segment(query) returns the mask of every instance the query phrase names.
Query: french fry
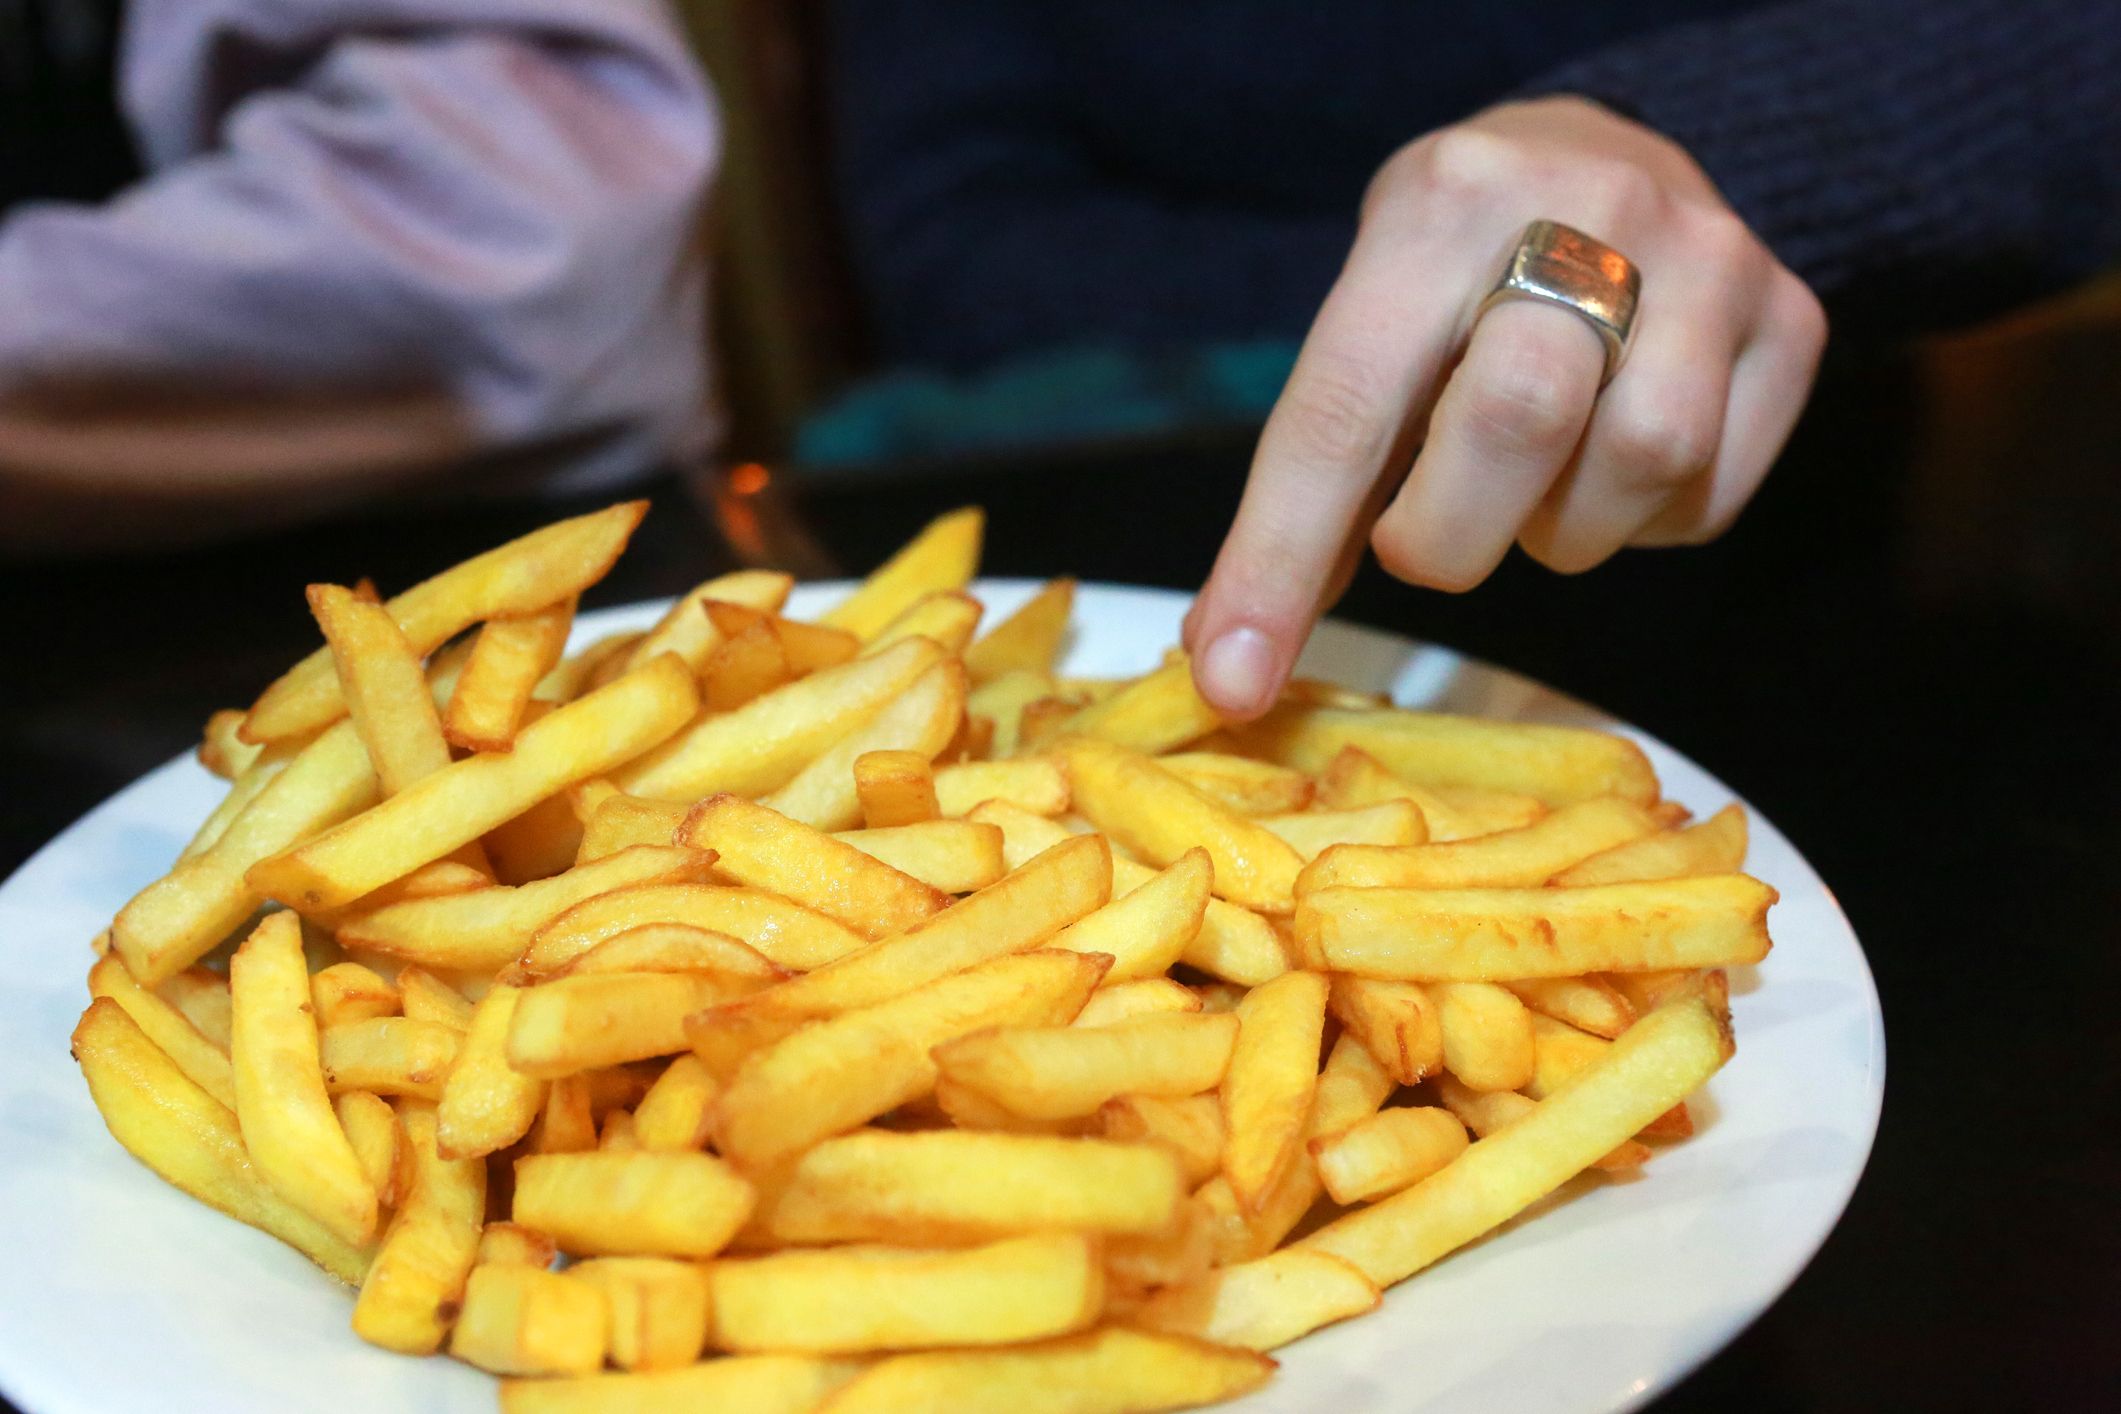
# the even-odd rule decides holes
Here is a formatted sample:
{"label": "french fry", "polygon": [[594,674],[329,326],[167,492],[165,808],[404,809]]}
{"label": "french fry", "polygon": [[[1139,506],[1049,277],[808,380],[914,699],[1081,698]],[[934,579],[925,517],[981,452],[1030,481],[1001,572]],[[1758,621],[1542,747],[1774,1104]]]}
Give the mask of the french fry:
{"label": "french fry", "polygon": [[504,751],[510,749],[517,726],[537,685],[557,665],[563,653],[574,617],[575,601],[569,597],[528,615],[492,619],[484,625],[446,703],[441,729],[450,744],[469,751]]}
{"label": "french fry", "polygon": [[1064,577],[1049,581],[1010,616],[962,652],[965,664],[974,685],[986,684],[1014,671],[1050,674],[1067,629],[1073,606],[1075,580]]}
{"label": "french fry", "polygon": [[404,1139],[402,1125],[388,1102],[368,1092],[347,1092],[334,1098],[333,1110],[365,1176],[374,1190],[380,1207],[395,1207],[400,1199],[397,1179],[402,1165],[400,1149]]}
{"label": "french fry", "polygon": [[[1541,1101],[1560,1091],[1577,1074],[1595,1062],[1611,1043],[1546,1016],[1535,1014],[1532,1019],[1535,1051],[1535,1064],[1532,1077],[1522,1089],[1530,1099]],[[1636,1137],[1640,1139],[1673,1140],[1691,1136],[1693,1129],[1692,1119],[1683,1101],[1647,1125]]]}
{"label": "french fry", "polygon": [[1728,980],[1722,969],[1681,968],[1611,973],[1601,979],[1621,994],[1639,1015],[1654,1009],[1685,990],[1705,990],[1714,1006],[1728,1005]]}
{"label": "french fry", "polygon": [[156,989],[158,994],[178,1010],[205,1036],[225,1053],[229,1047],[231,1036],[231,997],[225,974],[202,967],[193,967],[172,975]]}
{"label": "french fry", "polygon": [[692,674],[675,657],[663,657],[550,713],[519,732],[511,752],[467,757],[425,777],[324,834],[253,866],[246,878],[259,893],[306,907],[330,907],[345,903],[463,845],[577,781],[600,774],[640,754],[676,731],[698,706]]}
{"label": "french fry", "polygon": [[541,930],[581,903],[613,891],[646,884],[685,884],[707,879],[715,862],[713,856],[682,845],[632,847],[544,880],[397,903],[346,920],[337,931],[342,946],[385,953],[433,967],[474,970],[499,968],[522,954]]}
{"label": "french fry", "polygon": [[890,866],[947,894],[967,893],[993,885],[1007,873],[999,827],[963,820],[931,819],[914,824],[839,832],[836,837]]}
{"label": "french fry", "polygon": [[238,948],[231,961],[233,1089],[244,1145],[263,1176],[277,1192],[354,1247],[364,1246],[376,1235],[378,1200],[332,1109],[320,1060],[318,1032],[309,1008],[309,990],[298,921],[292,913],[269,914]]}
{"label": "french fry", "polygon": [[1742,808],[1732,803],[1704,822],[1626,842],[1568,867],[1549,880],[1557,887],[1576,887],[1708,875],[1736,873],[1742,868],[1748,845],[1747,821]]}
{"label": "french fry", "polygon": [[1205,850],[1193,849],[1143,884],[1059,931],[1047,945],[1079,952],[1110,954],[1114,960],[1104,985],[1161,977],[1183,954],[1199,932],[1210,897],[1214,869]]}
{"label": "french fry", "polygon": [[961,720],[966,689],[962,666],[948,658],[930,667],[872,719],[818,756],[782,788],[762,798],[760,803],[803,823],[825,830],[851,829],[863,822],[854,762],[861,756],[880,751],[905,751],[930,761],[946,746]]}
{"label": "french fry", "polygon": [[809,1414],[832,1392],[863,1368],[861,1362],[786,1355],[722,1357],[676,1370],[595,1374],[569,1378],[503,1380],[501,1387],[502,1414],[691,1414],[704,1410],[728,1410],[751,1414]]}
{"label": "french fry", "polygon": [[579,653],[563,659],[535,688],[532,700],[559,703],[571,701],[605,681],[625,664],[632,648],[645,638],[645,631],[625,631],[602,636]]}
{"label": "french fry", "polygon": [[637,669],[665,651],[678,655],[695,673],[702,672],[724,634],[705,606],[716,601],[771,615],[781,610],[794,583],[785,573],[748,569],[712,578],[677,599],[653,628],[628,651],[626,670]]}
{"label": "french fry", "polygon": [[[1244,986],[1256,985],[1289,970],[1280,937],[1265,919],[1241,907],[1211,896],[1199,930],[1181,960],[1189,965]],[[1001,827],[1005,862],[1012,868],[1069,836],[1061,825],[1000,800],[990,800],[971,812],[969,818]],[[1114,853],[1112,882],[1116,894],[1131,894],[1155,876],[1148,866]]]}
{"label": "french fry", "polygon": [[239,778],[258,760],[262,747],[243,740],[238,734],[246,713],[243,709],[220,709],[209,715],[196,755],[199,763],[210,772],[232,782]]}
{"label": "french fry", "polygon": [[[1348,810],[1326,810],[1260,817],[1260,824],[1290,844],[1306,862],[1314,861],[1327,851],[1339,846],[1402,847],[1424,844],[1428,831],[1422,812],[1411,800],[1397,799]],[[1304,887],[1300,874],[1298,888]]]}
{"label": "french fry", "polygon": [[489,1221],[482,1227],[476,1251],[476,1261],[479,1265],[518,1263],[543,1269],[551,1267],[558,1257],[558,1246],[548,1235],[519,1224],[503,1221]]}
{"label": "french fry", "polygon": [[340,585],[316,584],[307,589],[311,609],[326,640],[346,706],[374,766],[385,797],[450,764],[450,754],[422,664],[390,616],[381,606],[360,600]]}
{"label": "french fry", "polygon": [[462,1043],[463,1034],[447,1024],[398,1017],[384,1017],[349,1023],[323,1032],[320,1038],[321,1065],[327,1091],[334,1094],[357,1089],[436,1102]]}
{"label": "french fry", "polygon": [[707,1154],[636,1151],[539,1154],[517,1160],[513,1219],[553,1236],[563,1250],[576,1255],[637,1255],[706,1258],[717,1254],[750,1215],[756,1195],[752,1186],[721,1160]]}
{"label": "french fry", "polygon": [[[302,750],[240,812],[214,844],[139,892],[120,910],[112,926],[112,943],[134,977],[152,988],[205,955],[254,913],[263,898],[247,881],[248,871],[259,862],[361,811],[377,798],[378,784],[365,747],[349,721],[326,730]],[[336,700],[336,678],[328,679]]]}
{"label": "french fry", "polygon": [[[881,1003],[834,1016],[789,1034],[746,1060],[715,1105],[712,1128],[719,1151],[750,1169],[769,1165],[828,1136],[854,1128],[924,1094],[936,1083],[937,1069],[930,1051],[958,1036],[992,1026],[1034,1023],[1060,1024],[1072,1018],[1100,980],[1106,959],[1064,952],[1037,951],[996,958]],[[696,1049],[711,1038],[716,1014],[710,1012],[690,1027]]]}
{"label": "french fry", "polygon": [[592,1074],[582,1073],[552,1081],[546,1089],[543,1105],[529,1135],[528,1152],[539,1155],[583,1152],[595,1149],[598,1140],[592,1096]]}
{"label": "french fry", "polygon": [[1329,1008],[1346,1032],[1356,1037],[1397,1084],[1414,1085],[1444,1065],[1444,1048],[1440,1019],[1435,1001],[1419,983],[1376,980],[1335,973],[1330,982]]}
{"label": "french fry", "polygon": [[1151,755],[1174,751],[1221,727],[1221,717],[1199,695],[1193,683],[1190,664],[1181,657],[1068,717],[1059,729],[1065,733]]}
{"label": "french fry", "polygon": [[1655,822],[1641,807],[1615,798],[1597,797],[1560,807],[1531,826],[1453,842],[1404,846],[1336,845],[1305,868],[1296,885],[1298,893],[1330,887],[1457,888],[1527,888],[1540,885],[1572,864],[1620,844],[1655,832]]}
{"label": "french fry", "polygon": [[673,1054],[686,1048],[685,1019],[693,1013],[740,993],[745,984],[721,974],[638,972],[599,972],[567,976],[524,990],[516,1001],[505,1050],[508,1067],[521,1075],[549,1079],[596,1068]]}
{"label": "french fry", "polygon": [[705,1147],[712,1107],[722,1088],[702,1061],[690,1054],[674,1057],[634,1110],[636,1134],[643,1148],[657,1152],[695,1151]]}
{"label": "french fry", "polygon": [[171,1185],[223,1213],[286,1242],[343,1282],[358,1283],[369,1262],[368,1249],[349,1243],[271,1188],[247,1153],[235,1116],[182,1073],[112,998],[94,998],[72,1034],[72,1050],[107,1127],[124,1148]]}
{"label": "french fry", "polygon": [[528,1133],[546,1099],[546,1083],[517,1071],[507,1063],[506,1048],[521,990],[509,985],[496,985],[476,1005],[463,1043],[443,1085],[437,1112],[436,1128],[438,1151],[445,1159],[482,1157],[510,1146]]}
{"label": "french fry", "polygon": [[1053,816],[1064,813],[1070,804],[1067,778],[1056,763],[1048,759],[1032,757],[1014,760],[970,761],[943,767],[936,772],[935,785],[940,813],[947,817],[965,816],[984,801],[1001,800],[1036,815]]}
{"label": "french fry", "polygon": [[548,797],[484,834],[480,846],[491,860],[494,877],[505,885],[517,885],[550,877],[567,869],[578,857],[583,831],[564,792]]}
{"label": "french fry", "polygon": [[698,1360],[708,1332],[710,1295],[706,1270],[697,1264],[665,1258],[601,1257],[571,1264],[568,1274],[602,1289],[608,1316],[607,1349],[611,1363],[624,1370],[661,1370],[682,1367]]}
{"label": "french fry", "polygon": [[1196,1281],[1159,1293],[1131,1318],[1141,1328],[1194,1337],[1223,1346],[1262,1351],[1279,1347],[1328,1324],[1374,1310],[1382,1299],[1379,1287],[1353,1265],[1329,1253],[1293,1248],[1209,1273]]}
{"label": "french fry", "polygon": [[628,793],[653,799],[688,802],[718,792],[757,796],[781,788],[821,753],[878,712],[943,655],[939,647],[926,639],[898,643],[882,653],[827,669],[769,691],[726,713],[700,717],[665,743],[613,774],[613,782]]}
{"label": "french fry", "polygon": [[702,801],[689,812],[678,836],[681,843],[715,852],[718,871],[739,883],[781,895],[835,919],[872,940],[903,930],[946,907],[949,896],[884,864],[852,846],[756,803],[723,793]]}
{"label": "french fry", "polygon": [[1172,1013],[1194,1013],[1204,1010],[1202,998],[1191,989],[1168,977],[1156,976],[1100,987],[1070,1024],[1076,1026],[1098,1026],[1115,1024],[1141,1016]]}
{"label": "french fry", "polygon": [[613,1109],[605,1114],[599,1136],[597,1148],[601,1152],[635,1151],[641,1148],[634,1130],[634,1125],[632,1113],[624,1109]]}
{"label": "french fry", "polygon": [[1636,1018],[1636,1009],[1622,992],[1605,979],[1595,974],[1583,977],[1518,979],[1502,983],[1535,1013],[1547,1016],[1607,1039],[1617,1038]]}
{"label": "french fry", "polygon": [[855,757],[852,769],[864,828],[875,829],[932,821],[940,817],[931,758],[914,750],[877,750]]}
{"label": "french fry", "polygon": [[1105,1293],[1097,1244],[1082,1234],[1043,1233],[1002,1239],[984,1246],[942,1250],[860,1245],[719,1261],[709,1269],[716,1343],[729,1350],[840,1354],[944,1346],[1010,1345],[1075,1332],[1095,1322]]}
{"label": "french fry", "polygon": [[1643,1018],[1567,1087],[1516,1122],[1476,1142],[1444,1169],[1398,1194],[1338,1219],[1301,1241],[1304,1247],[1341,1256],[1382,1286],[1401,1280],[1504,1222],[1554,1190],[1698,1088],[1724,1063],[1729,1037],[1728,1018],[1713,1013],[1699,998],[1690,996]]}
{"label": "french fry", "polygon": [[1657,780],[1641,750],[1621,736],[1578,728],[1494,720],[1406,710],[1279,706],[1239,732],[1250,750],[1308,773],[1325,770],[1343,746],[1357,745],[1401,779],[1429,787],[1471,787],[1532,795],[1554,806],[1610,794],[1644,806],[1658,798]]}
{"label": "french fry", "polygon": [[513,1263],[473,1268],[464,1289],[462,1305],[450,1337],[449,1354],[479,1368],[501,1375],[582,1375],[596,1372],[603,1364],[610,1321],[603,1287],[568,1274]]}
{"label": "french fry", "polygon": [[692,883],[638,885],[607,890],[583,899],[541,926],[522,957],[523,965],[533,975],[555,975],[592,949],[633,929],[654,925],[691,927],[736,938],[780,967],[805,971],[857,950],[867,941],[849,928],[820,913],[766,890]]}
{"label": "french fry", "polygon": [[1471,1088],[1484,1091],[1517,1090],[1527,1083],[1534,1070],[1534,1047],[1530,1012],[1514,994],[1490,982],[1439,982],[1427,987],[1436,1004],[1446,1068]]}
{"label": "french fry", "polygon": [[91,998],[109,998],[122,1007],[153,1043],[191,1080],[233,1112],[237,1100],[229,1054],[198,1030],[180,1010],[134,981],[116,955],[105,955],[91,969],[88,977]]}
{"label": "french fry", "polygon": [[449,1331],[481,1244],[486,1198],[486,1165],[478,1159],[451,1160],[437,1155],[434,1114],[422,1105],[406,1105],[401,1117],[405,1139],[413,1160],[410,1192],[363,1280],[352,1318],[354,1332],[367,1342],[408,1354],[429,1354],[439,1349]]}
{"label": "french fry", "polygon": [[1233,754],[1197,750],[1167,754],[1159,758],[1160,765],[1228,809],[1252,816],[1278,815],[1305,809],[1311,802],[1316,788],[1311,778],[1290,768]]}
{"label": "french fry", "polygon": [[1125,1095],[1106,1102],[1097,1113],[1103,1135],[1114,1140],[1160,1145],[1174,1155],[1180,1166],[1181,1181],[1189,1191],[1219,1171],[1226,1134],[1219,1096],[1204,1094],[1174,1098]]}
{"label": "french fry", "polygon": [[1018,756],[1024,710],[1032,703],[1052,699],[1054,692],[1054,683],[1050,673],[1025,670],[1012,670],[976,686],[968,697],[967,710],[969,718],[987,720],[994,724],[988,754],[996,761]]}
{"label": "french fry", "polygon": [[583,825],[574,863],[588,863],[636,845],[669,846],[682,823],[687,807],[668,802],[650,801],[613,790],[612,794],[598,802]]}
{"label": "french fry", "polygon": [[1315,973],[1293,971],[1251,990],[1237,1008],[1238,1033],[1221,1086],[1227,1137],[1222,1166],[1243,1211],[1255,1214],[1285,1168],[1299,1156],[1315,1086],[1328,996],[1327,978]]}
{"label": "french fry", "polygon": [[1181,1409],[1234,1399],[1263,1385],[1277,1368],[1270,1357],[1172,1335],[1107,1326],[1074,1337],[994,1350],[942,1350],[899,1355],[874,1363],[819,1406],[819,1414],[903,1414],[923,1410],[948,1410],[955,1414],[1017,1414],[1061,1407],[1056,1396],[1064,1396],[1070,1409],[1141,1410]]}
{"label": "french fry", "polygon": [[746,606],[710,599],[703,604],[709,617],[724,636],[731,636],[755,626],[764,627],[778,639],[793,675],[799,677],[849,661],[860,653],[861,641],[851,633],[824,625],[792,620]]}
{"label": "french fry", "polygon": [[1088,1132],[1089,1121],[1082,1117],[1057,1120],[1031,1119],[1017,1114],[983,1093],[945,1077],[938,1077],[931,1100],[935,1110],[960,1131],[1052,1136],[1073,1136]]}
{"label": "french fry", "polygon": [[875,638],[892,620],[931,591],[963,589],[978,569],[985,515],[977,508],[964,508],[937,518],[866,579],[849,597],[820,619],[823,624],[849,631],[865,641]]}
{"label": "french fry", "polygon": [[1211,1089],[1221,1082],[1238,1035],[1238,1018],[1228,1015],[1155,1015],[1107,1027],[1077,1029],[1065,1026],[1005,1025],[936,1046],[934,1060],[941,1074],[986,1095],[1027,1119],[1061,1119],[1092,1114],[1106,1101],[1124,1093],[1178,1098]]}
{"label": "french fry", "polygon": [[1306,894],[1295,916],[1296,935],[1308,952],[1336,971],[1413,980],[1495,980],[1756,963],[1771,947],[1764,918],[1777,896],[1771,887],[1744,875],[1716,875],[1666,881],[1559,889],[1442,890],[1330,888]]}
{"label": "french fry", "polygon": [[1385,1109],[1339,1134],[1310,1141],[1308,1148],[1324,1187],[1335,1203],[1349,1205],[1401,1190],[1443,1168],[1468,1147],[1466,1128],[1448,1109],[1417,1107]]}
{"label": "french fry", "polygon": [[863,651],[873,653],[904,639],[921,635],[935,642],[953,654],[961,652],[971,641],[983,611],[980,601],[959,590],[943,590],[928,594],[908,607],[875,634]]}
{"label": "french fry", "polygon": [[1178,1162],[1163,1146],[1032,1135],[937,1130],[906,1133],[867,1128],[824,1141],[804,1153],[775,1189],[759,1217],[775,1242],[800,1244],[879,1241],[945,1247],[1043,1231],[1155,1235],[1170,1229],[1183,1195]]}
{"label": "french fry", "polygon": [[618,933],[578,956],[553,974],[562,978],[593,973],[630,972],[666,972],[718,974],[734,984],[750,983],[760,986],[785,978],[789,973],[734,937],[689,925],[668,922],[642,924]]}
{"label": "french fry", "polygon": [[402,1014],[410,1019],[440,1022],[460,1031],[468,1029],[472,1014],[472,1004],[435,974],[417,965],[408,965],[401,969],[397,978]]}
{"label": "french fry", "polygon": [[732,712],[799,677],[788,655],[784,641],[762,617],[716,642],[699,671],[704,712],[710,715]]}
{"label": "french fry", "polygon": [[[221,800],[179,854],[176,862],[180,864],[206,852],[216,844],[233,821],[290,762],[293,752],[287,752],[255,762],[233,781]],[[276,746],[272,750],[279,754],[283,747]]]}
{"label": "french fry", "polygon": [[1102,742],[1071,738],[1060,750],[1070,778],[1074,806],[1115,842],[1151,864],[1168,865],[1196,844],[1207,850],[1213,862],[1215,894],[1234,903],[1271,912],[1288,912],[1301,862],[1291,846],[1252,820],[1229,812],[1143,755]]}
{"label": "french fry", "polygon": [[320,1030],[351,1022],[400,1014],[402,998],[397,986],[363,964],[346,960],[321,969],[309,977],[312,1012]]}

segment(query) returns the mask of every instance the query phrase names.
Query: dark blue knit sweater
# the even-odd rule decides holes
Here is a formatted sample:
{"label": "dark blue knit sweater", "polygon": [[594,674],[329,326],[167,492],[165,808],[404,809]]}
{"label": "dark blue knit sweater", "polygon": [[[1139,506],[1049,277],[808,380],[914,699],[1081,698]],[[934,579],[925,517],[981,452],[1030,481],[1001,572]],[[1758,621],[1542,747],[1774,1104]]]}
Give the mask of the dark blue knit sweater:
{"label": "dark blue knit sweater", "polygon": [[1637,0],[1557,6],[1509,0],[1454,5],[1400,0],[842,0],[833,8],[833,99],[840,195],[887,359],[968,369],[1051,346],[1096,343],[1143,349],[1301,335],[1347,251],[1360,191],[1380,161],[1404,141],[1509,95],[1573,93],[1596,99],[1674,137],[1697,158],[1752,227],[1825,298],[1841,333],[1890,334],[1969,321],[2080,281],[2121,255],[2121,0],[1808,0],[1770,5],[1729,0]]}

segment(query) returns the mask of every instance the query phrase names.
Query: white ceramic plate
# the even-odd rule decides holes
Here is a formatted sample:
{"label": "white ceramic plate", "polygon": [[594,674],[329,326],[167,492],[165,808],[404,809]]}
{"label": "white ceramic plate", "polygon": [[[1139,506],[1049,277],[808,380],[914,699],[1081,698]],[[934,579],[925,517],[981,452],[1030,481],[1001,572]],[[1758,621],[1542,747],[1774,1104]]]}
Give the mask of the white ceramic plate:
{"label": "white ceramic plate", "polygon": [[[1875,1132],[1883,1085],[1883,1022],[1864,956],[1830,892],[1788,841],[1756,813],[1749,869],[1781,890],[1769,962],[1732,978],[1739,1054],[1695,1106],[1701,1133],[1665,1151],[1633,1182],[1580,1181],[1535,1214],[1391,1291],[1379,1313],[1341,1324],[1284,1350],[1278,1379],[1239,1407],[1247,1412],[1627,1409],[1670,1385],[1726,1343],[1783,1291],[1826,1237],[1858,1180]],[[291,1251],[168,1188],[109,1139],[68,1056],[67,1036],[84,1005],[89,940],[136,889],[164,871],[221,787],[187,756],[152,772],[76,823],[0,888],[0,1391],[31,1414],[415,1411],[493,1414],[493,1382],[448,1360],[406,1360],[365,1346],[348,1331],[349,1295]],[[1727,787],[1664,745],[1526,679],[1382,632],[1327,623],[1306,652],[1304,670],[1416,704],[1502,717],[1617,727],[1645,747],[1669,793],[1702,815],[1734,799]],[[1165,590],[1083,585],[1067,668],[1090,675],[1146,670],[1174,639],[1186,599]],[[584,616],[583,637],[652,621],[655,605]],[[993,614],[1010,610],[1033,586],[1001,580],[980,588]],[[795,614],[827,608],[842,586],[798,590]]]}

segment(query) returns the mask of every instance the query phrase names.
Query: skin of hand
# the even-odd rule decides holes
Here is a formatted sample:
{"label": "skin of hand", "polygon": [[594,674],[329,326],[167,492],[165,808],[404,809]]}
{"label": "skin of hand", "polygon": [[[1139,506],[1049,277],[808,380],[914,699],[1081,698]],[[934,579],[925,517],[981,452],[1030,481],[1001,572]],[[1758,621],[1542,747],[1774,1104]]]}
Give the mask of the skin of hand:
{"label": "skin of hand", "polygon": [[[1803,409],[1827,335],[1820,302],[1745,226],[1682,147],[1589,101],[1565,97],[1502,105],[1404,146],[1378,172],[1365,196],[1357,237],[1263,431],[1235,520],[1183,632],[1201,693],[1226,716],[1248,720],[1272,705],[1314,621],[1347,586],[1367,541],[1389,573],[1412,584],[1463,592],[1485,579],[1515,541],[1554,571],[1586,571],[1624,546],[1700,543],[1722,533],[1759,486]],[[1642,285],[1631,346],[1617,376],[1600,392],[1604,348],[1587,322],[1572,311],[1527,299],[1504,302],[1473,322],[1519,232],[1541,217],[1570,225],[1619,250],[1639,268]]]}

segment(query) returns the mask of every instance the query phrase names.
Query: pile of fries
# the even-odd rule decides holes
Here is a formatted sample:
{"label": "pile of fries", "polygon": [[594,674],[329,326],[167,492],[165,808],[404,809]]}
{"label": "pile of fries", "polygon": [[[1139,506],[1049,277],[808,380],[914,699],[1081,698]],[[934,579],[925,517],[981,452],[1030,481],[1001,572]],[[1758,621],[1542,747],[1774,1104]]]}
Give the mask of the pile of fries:
{"label": "pile of fries", "polygon": [[652,627],[565,653],[577,597],[612,566],[646,508],[632,503],[546,527],[380,603],[370,588],[310,587],[324,646],[207,731],[200,758],[231,785],[170,872],[129,901],[101,939],[73,1049],[112,1135],[170,1184],[292,1245],[355,1289],[354,1333],[405,1354],[447,1353],[500,1376],[507,1410],[1164,1410],[1235,1398],[1270,1378],[1269,1350],[1378,1305],[1381,1290],[1503,1223],[1586,1169],[1632,1170],[1691,1128],[1685,1101],[1732,1053],[1721,968],[1764,958],[1772,889],[1741,873],[1747,829],[1736,809],[1687,825],[1633,744],[1602,733],[1405,711],[1325,683],[1299,681],[1261,722],[1226,726],[1195,692],[1183,657],[1124,681],[1056,677],[1074,586],[1058,580],[980,637],[978,511],[944,516],[817,623],[783,617],[788,577],[747,570],[699,585]]}

